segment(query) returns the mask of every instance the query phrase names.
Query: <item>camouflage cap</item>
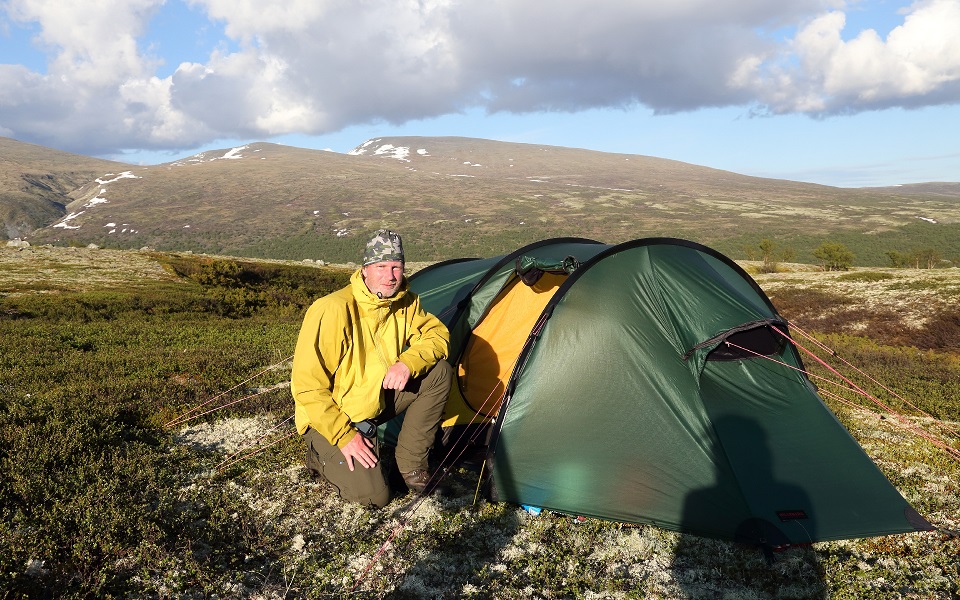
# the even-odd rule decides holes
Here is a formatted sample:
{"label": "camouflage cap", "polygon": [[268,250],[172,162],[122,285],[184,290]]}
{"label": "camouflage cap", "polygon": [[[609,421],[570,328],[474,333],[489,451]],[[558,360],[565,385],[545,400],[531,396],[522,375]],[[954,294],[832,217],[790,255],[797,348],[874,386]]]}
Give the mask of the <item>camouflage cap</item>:
{"label": "camouflage cap", "polygon": [[387,229],[380,229],[375,232],[372,238],[368,242],[363,257],[363,266],[385,261],[397,261],[404,262],[404,256],[401,237],[398,233]]}

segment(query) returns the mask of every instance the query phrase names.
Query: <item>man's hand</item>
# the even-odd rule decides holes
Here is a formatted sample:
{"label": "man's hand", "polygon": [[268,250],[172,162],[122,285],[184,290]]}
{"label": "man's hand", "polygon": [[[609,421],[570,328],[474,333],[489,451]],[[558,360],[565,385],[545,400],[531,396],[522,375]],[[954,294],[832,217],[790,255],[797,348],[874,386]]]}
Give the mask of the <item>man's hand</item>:
{"label": "man's hand", "polygon": [[403,390],[410,378],[411,373],[408,367],[403,363],[398,361],[388,369],[384,377],[382,386],[384,389]]}
{"label": "man's hand", "polygon": [[365,468],[371,468],[377,465],[378,459],[372,449],[373,445],[373,441],[357,433],[341,450],[346,460],[347,465],[350,471],[354,471],[354,460]]}

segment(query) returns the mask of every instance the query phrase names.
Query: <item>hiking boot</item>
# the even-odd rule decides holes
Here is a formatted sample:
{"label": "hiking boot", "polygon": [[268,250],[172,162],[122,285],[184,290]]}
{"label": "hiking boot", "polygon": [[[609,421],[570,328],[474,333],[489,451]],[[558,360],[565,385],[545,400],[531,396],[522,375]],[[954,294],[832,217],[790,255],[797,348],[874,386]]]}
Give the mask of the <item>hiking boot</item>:
{"label": "hiking boot", "polygon": [[431,479],[430,473],[424,469],[416,469],[406,473],[401,473],[401,475],[405,484],[409,490],[419,493],[423,493]]}

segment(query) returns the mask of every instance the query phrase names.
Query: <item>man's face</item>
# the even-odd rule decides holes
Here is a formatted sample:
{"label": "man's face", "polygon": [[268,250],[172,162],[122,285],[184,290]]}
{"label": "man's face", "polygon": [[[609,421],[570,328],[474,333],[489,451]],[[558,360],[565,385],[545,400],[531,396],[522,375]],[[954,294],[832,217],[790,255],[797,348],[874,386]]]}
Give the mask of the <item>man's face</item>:
{"label": "man's face", "polygon": [[365,283],[370,292],[382,298],[389,298],[395,295],[398,291],[402,283],[403,277],[403,269],[404,263],[400,261],[384,261],[362,267],[362,275]]}

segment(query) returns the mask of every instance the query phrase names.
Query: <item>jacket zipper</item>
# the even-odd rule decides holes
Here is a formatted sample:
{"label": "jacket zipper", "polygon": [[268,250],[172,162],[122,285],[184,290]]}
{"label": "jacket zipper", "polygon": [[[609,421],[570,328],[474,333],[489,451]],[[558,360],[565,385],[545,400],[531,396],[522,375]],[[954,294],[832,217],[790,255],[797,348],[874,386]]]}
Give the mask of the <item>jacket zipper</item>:
{"label": "jacket zipper", "polygon": [[[378,319],[377,325],[374,331],[371,332],[371,337],[378,356],[386,371],[390,367],[384,353],[379,335],[379,331],[386,321],[392,307],[392,300],[387,306],[382,309],[378,307]],[[382,311],[382,317],[380,314]]]}

